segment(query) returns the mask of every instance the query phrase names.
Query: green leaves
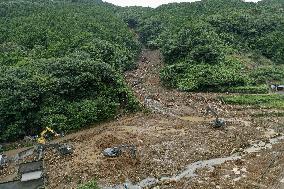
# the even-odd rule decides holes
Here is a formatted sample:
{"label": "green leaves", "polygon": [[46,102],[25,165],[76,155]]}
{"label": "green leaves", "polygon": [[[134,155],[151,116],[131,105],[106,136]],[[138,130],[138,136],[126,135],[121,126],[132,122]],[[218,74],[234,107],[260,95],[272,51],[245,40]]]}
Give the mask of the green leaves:
{"label": "green leaves", "polygon": [[[187,91],[218,91],[222,92],[267,93],[267,87],[265,87],[267,80],[277,82],[282,82],[284,75],[282,66],[284,54],[283,32],[284,28],[283,7],[283,3],[277,0],[269,0],[258,3],[250,3],[239,0],[203,0],[199,2],[164,5],[154,10],[150,10],[144,15],[139,17],[140,20],[138,30],[142,37],[142,41],[147,47],[150,44],[161,49],[166,65],[161,74],[162,81],[165,86]],[[269,65],[256,59],[246,58],[247,54],[254,54],[262,60],[267,60],[271,64]]]}
{"label": "green leaves", "polygon": [[284,64],[284,40],[283,35],[284,37],[284,32],[280,31],[276,31],[278,32],[273,32],[266,35],[258,39],[257,43],[256,44],[256,48],[265,56],[280,64]]}
{"label": "green leaves", "polygon": [[79,129],[104,120],[112,118],[120,111],[132,111],[137,108],[138,104],[122,79],[122,72],[133,67],[140,48],[135,36],[121,20],[115,17],[114,12],[116,8],[110,5],[87,0],[70,1],[66,0],[50,2],[38,0],[18,4],[17,1],[0,3],[0,10],[5,9],[0,18],[0,29],[1,33],[0,40],[0,142],[16,140],[26,135],[37,134],[44,127],[48,126],[63,131],[70,131]]}
{"label": "green leaves", "polygon": [[247,105],[251,105],[256,107],[269,108],[276,108],[283,109],[284,107],[284,99],[283,95],[271,95],[266,94],[268,95],[241,95],[227,96],[223,96],[222,98],[224,102],[231,104]]}
{"label": "green leaves", "polygon": [[[223,87],[230,87],[242,85],[246,85],[249,81],[247,75],[241,72],[242,63],[241,65],[238,61],[228,60],[226,62],[213,65],[208,64],[204,63],[198,64],[185,64],[182,62],[178,67],[173,66],[167,67],[164,69],[161,75],[162,79],[166,81],[173,79],[170,77],[167,78],[167,74],[175,74],[173,81],[176,81],[172,85],[177,87],[179,89],[185,91],[217,91]],[[174,70],[174,71],[168,71],[168,69]],[[182,65],[184,64],[182,69],[180,65]],[[175,71],[176,69],[181,71]]]}
{"label": "green leaves", "polygon": [[93,60],[84,56],[75,55],[70,57],[35,60],[29,64],[19,67],[11,67],[6,70],[0,82],[1,89],[0,102],[0,120],[4,135],[0,135],[0,140],[11,140],[17,133],[20,128],[18,135],[32,134],[36,133],[43,127],[49,126],[64,131],[76,130],[88,125],[114,117],[119,109],[126,109],[133,110],[137,103],[128,89],[117,72],[109,65],[105,63]]}
{"label": "green leaves", "polygon": [[94,180],[92,181],[91,181],[85,184],[78,187],[78,189],[99,189],[99,188],[96,181]]}

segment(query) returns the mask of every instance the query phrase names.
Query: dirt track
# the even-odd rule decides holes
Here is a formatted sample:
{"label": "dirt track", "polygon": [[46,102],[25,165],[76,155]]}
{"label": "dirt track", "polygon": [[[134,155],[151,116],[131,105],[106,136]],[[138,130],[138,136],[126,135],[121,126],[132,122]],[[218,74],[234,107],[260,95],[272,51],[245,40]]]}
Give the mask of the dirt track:
{"label": "dirt track", "polygon": [[[217,99],[220,94],[204,93],[187,93],[166,89],[161,86],[159,78],[159,71],[163,67],[159,51],[144,50],[136,70],[126,73],[125,77],[129,85],[133,90],[140,101],[150,110],[149,112],[123,116],[114,121],[96,126],[91,129],[67,136],[65,140],[75,147],[74,155],[64,158],[55,155],[58,153],[49,151],[45,158],[46,170],[49,182],[48,188],[56,189],[75,188],[79,184],[96,178],[100,185],[121,188],[120,184],[127,182],[135,184],[147,178],[154,178],[158,181],[147,188],[225,188],[282,188],[284,160],[284,143],[282,139],[272,144],[268,139],[279,136],[284,132],[284,117],[273,117],[271,113],[280,110],[256,110],[252,108],[225,105]],[[172,179],[176,175],[180,175],[189,166],[199,161],[232,156],[232,154],[242,156],[237,160],[228,161],[205,168],[197,169],[194,176],[187,175],[178,179]],[[126,151],[121,157],[112,159],[103,157],[101,153],[103,149],[117,146],[123,144],[133,144],[137,146],[138,159],[132,159]],[[214,118],[208,116],[204,116],[205,110],[208,105],[214,108],[226,122],[226,126],[221,129],[214,129],[211,123]],[[257,152],[250,152],[256,149],[261,149]],[[255,146],[252,150],[248,147]],[[256,116],[260,114],[265,116]]]}

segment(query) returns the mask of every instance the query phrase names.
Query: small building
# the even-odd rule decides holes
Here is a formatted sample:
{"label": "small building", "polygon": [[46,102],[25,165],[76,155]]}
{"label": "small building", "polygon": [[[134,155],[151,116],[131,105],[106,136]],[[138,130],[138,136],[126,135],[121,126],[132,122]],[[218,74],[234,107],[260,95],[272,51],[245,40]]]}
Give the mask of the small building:
{"label": "small building", "polygon": [[19,167],[19,172],[21,176],[21,182],[24,182],[38,179],[42,178],[43,174],[43,162],[41,161],[36,161],[38,162],[33,162],[22,164]]}
{"label": "small building", "polygon": [[31,181],[32,180],[36,180],[42,178],[43,172],[41,171],[33,171],[35,172],[30,172],[22,174],[21,178],[21,182]]}
{"label": "small building", "polygon": [[284,94],[284,85],[271,85],[271,90],[275,93],[280,94]]}
{"label": "small building", "polygon": [[8,182],[4,183],[0,183],[0,188],[3,189],[37,189],[44,186],[43,166],[43,161],[38,161],[36,162],[32,162],[21,164],[20,163],[18,172],[20,179],[18,180]]}

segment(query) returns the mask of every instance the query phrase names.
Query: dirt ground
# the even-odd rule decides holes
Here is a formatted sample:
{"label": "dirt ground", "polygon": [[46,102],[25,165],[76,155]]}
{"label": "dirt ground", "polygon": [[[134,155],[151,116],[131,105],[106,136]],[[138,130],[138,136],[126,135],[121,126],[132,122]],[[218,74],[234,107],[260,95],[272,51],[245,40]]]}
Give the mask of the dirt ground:
{"label": "dirt ground", "polygon": [[[178,189],[193,188],[249,188],[284,188],[284,142],[281,137],[284,130],[284,117],[274,117],[275,113],[282,110],[264,109],[255,109],[251,107],[246,107],[226,105],[217,98],[224,94],[203,93],[188,93],[162,88],[159,78],[159,72],[163,65],[159,51],[143,50],[137,69],[126,73],[125,78],[139,100],[150,111],[140,112],[135,114],[122,116],[113,121],[98,125],[90,129],[66,136],[63,140],[73,146],[75,150],[71,156],[61,157],[56,151],[50,150],[45,154],[45,170],[48,182],[48,188],[53,189],[76,188],[79,184],[96,179],[101,187],[124,188],[120,185],[126,182],[137,183],[147,178],[154,178],[160,181],[141,188],[174,188]],[[199,161],[233,156],[240,155],[239,159],[227,161],[222,163],[197,169],[194,176],[182,176],[178,179],[161,179],[181,175],[188,166]],[[118,146],[122,144],[133,145],[137,146],[137,159],[132,158],[128,150],[123,151],[122,157],[114,158],[107,158],[102,155],[102,151],[106,148]],[[225,121],[226,125],[222,128],[217,129],[212,126],[215,118],[210,115],[205,115],[208,106],[216,110],[221,118]]]}

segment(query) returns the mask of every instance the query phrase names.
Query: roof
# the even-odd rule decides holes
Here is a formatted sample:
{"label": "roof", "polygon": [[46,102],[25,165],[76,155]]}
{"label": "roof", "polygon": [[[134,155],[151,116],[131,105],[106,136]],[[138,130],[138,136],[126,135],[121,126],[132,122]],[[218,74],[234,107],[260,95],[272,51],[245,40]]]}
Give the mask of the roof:
{"label": "roof", "polygon": [[21,181],[22,182],[33,180],[40,179],[42,177],[42,173],[44,172],[40,171],[34,171],[36,172],[31,172],[22,174]]}

